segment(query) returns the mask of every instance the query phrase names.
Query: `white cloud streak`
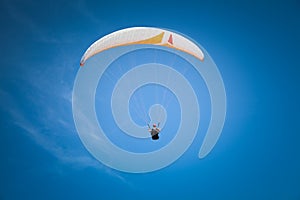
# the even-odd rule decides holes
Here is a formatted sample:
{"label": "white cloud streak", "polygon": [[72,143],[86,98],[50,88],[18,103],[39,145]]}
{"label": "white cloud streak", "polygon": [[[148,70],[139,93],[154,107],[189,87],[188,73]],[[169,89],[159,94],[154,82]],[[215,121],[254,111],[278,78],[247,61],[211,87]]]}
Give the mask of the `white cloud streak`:
{"label": "white cloud streak", "polygon": [[[78,169],[89,167],[96,168],[101,170],[125,183],[131,185],[119,173],[101,164],[88,153],[79,139],[75,129],[72,114],[72,82],[70,83],[74,78],[72,73],[74,66],[78,66],[77,60],[73,60],[67,52],[63,51],[64,44],[69,43],[74,43],[75,38],[65,34],[59,36],[57,35],[49,34],[51,31],[37,23],[30,14],[15,5],[16,2],[5,0],[1,3],[8,14],[8,18],[18,25],[21,28],[26,28],[32,35],[35,41],[50,44],[57,44],[59,49],[53,60],[48,60],[43,63],[39,63],[38,67],[29,63],[18,62],[13,64],[26,68],[25,73],[17,76],[21,80],[16,80],[13,84],[16,89],[13,93],[0,87],[0,111],[7,115],[7,122],[11,123],[15,126],[21,128],[26,135],[39,146],[46,150],[52,155],[56,157],[60,162]],[[74,11],[81,13],[85,17],[97,24],[101,22],[91,14],[83,1],[78,1],[74,8],[73,6]],[[19,99],[14,95],[16,93],[24,95],[23,99]],[[33,1],[25,3],[34,4]],[[34,66],[30,68],[27,66]]]}
{"label": "white cloud streak", "polygon": [[[27,98],[31,99],[32,106],[32,110],[27,111],[27,109],[21,106],[17,99],[10,93],[0,88],[0,97],[2,103],[0,109],[4,111],[5,115],[7,115],[13,125],[22,129],[27,136],[39,146],[41,147],[57,158],[59,162],[79,170],[89,167],[95,168],[105,172],[109,175],[130,186],[131,184],[117,172],[103,165],[95,159],[87,152],[78,138],[78,136],[74,127],[71,111],[67,109],[68,114],[61,114],[56,110],[65,107],[71,108],[71,104],[69,94],[72,92],[68,91],[68,95],[63,93],[55,94],[48,100],[59,99],[56,107],[52,107],[42,100],[47,98],[40,98],[36,95]],[[41,109],[38,120],[33,122],[30,116],[33,114],[36,109]],[[35,91],[41,92],[34,85]],[[39,87],[41,87],[41,83],[36,83]],[[40,93],[41,97],[46,94]]]}

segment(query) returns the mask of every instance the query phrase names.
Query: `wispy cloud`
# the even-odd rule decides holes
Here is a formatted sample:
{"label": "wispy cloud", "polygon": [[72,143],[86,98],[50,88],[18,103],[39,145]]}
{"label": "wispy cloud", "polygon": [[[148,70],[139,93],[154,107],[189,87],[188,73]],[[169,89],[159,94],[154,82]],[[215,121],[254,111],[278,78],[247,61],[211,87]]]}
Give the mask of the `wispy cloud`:
{"label": "wispy cloud", "polygon": [[[53,121],[48,121],[46,125],[43,121],[35,121],[35,123],[28,119],[28,113],[22,109],[12,95],[7,92],[3,90],[0,90],[0,96],[3,102],[10,102],[9,106],[5,105],[1,105],[1,110],[5,111],[6,114],[8,114],[8,119],[11,118],[11,122],[16,126],[24,130],[24,133],[29,137],[37,144],[42,147],[53,155],[61,161],[65,163],[69,163],[77,165],[81,165],[85,167],[91,167],[89,166],[96,167],[100,165],[96,160],[89,156],[85,155],[78,155],[78,151],[69,147],[70,148],[64,148],[60,146],[57,140],[59,140],[58,135],[60,134],[54,132],[50,134],[45,133],[45,130],[53,128],[48,124],[53,124]],[[76,138],[74,130],[70,129],[69,124],[65,121],[60,120],[59,123],[62,124],[62,130],[69,133],[73,134],[74,138]]]}
{"label": "wispy cloud", "polygon": [[[71,111],[67,109],[71,113],[61,115],[56,109],[67,107],[71,108],[70,96],[61,93],[56,95],[53,99],[59,98],[58,103],[63,105],[52,107],[46,102],[43,103],[41,99],[35,99],[36,95],[32,98],[26,97],[34,101],[30,110],[21,106],[20,103],[11,93],[0,88],[0,96],[2,104],[1,105],[0,110],[4,111],[11,123],[15,126],[23,129],[23,133],[34,141],[38,145],[49,152],[49,153],[55,157],[63,164],[71,166],[78,170],[89,167],[95,168],[105,172],[109,175],[116,178],[122,182],[130,185],[121,174],[103,165],[89,154],[85,149],[79,139],[74,126]],[[30,117],[31,113],[36,109],[43,109],[36,121]],[[41,84],[40,82],[35,84]]]}
{"label": "wispy cloud", "polygon": [[[38,23],[36,18],[30,12],[23,9],[21,5],[17,5],[21,3],[8,0],[4,0],[2,3],[4,10],[7,14],[8,19],[14,23],[16,23],[18,27],[22,28],[22,32],[26,32],[31,34],[32,35],[32,39],[36,41],[37,42],[49,44],[60,44],[73,43],[75,39],[80,39],[74,35],[73,34],[71,38],[69,34],[57,34],[53,29],[53,27],[46,25],[48,24]],[[37,2],[33,1],[26,1],[26,6],[29,7],[33,8],[36,6]]]}
{"label": "wispy cloud", "polygon": [[81,14],[82,17],[86,19],[86,21],[90,21],[92,23],[96,25],[99,25],[104,23],[104,21],[102,20],[93,13],[91,9],[87,6],[87,2],[84,0],[78,0],[73,3],[74,8],[77,12]]}
{"label": "wispy cloud", "polygon": [[[72,111],[72,90],[75,73],[74,66],[78,67],[78,63],[80,59],[76,57],[79,50],[74,50],[76,45],[74,41],[79,38],[73,37],[62,31],[58,34],[51,29],[38,22],[28,10],[24,10],[21,6],[16,6],[17,2],[8,0],[4,0],[2,4],[9,20],[32,35],[31,41],[36,42],[47,43],[46,47],[53,48],[54,55],[47,55],[43,52],[39,52],[39,60],[33,60],[32,63],[24,63],[24,61],[15,61],[14,65],[19,67],[23,73],[16,74],[16,79],[14,83],[10,83],[15,90],[13,91],[0,85],[0,111],[7,115],[6,122],[11,123],[15,126],[21,128],[23,133],[34,141],[37,145],[46,150],[52,155],[56,157],[59,162],[79,169],[89,167],[97,168],[116,178],[125,183],[127,182],[119,173],[103,165],[88,153],[79,139],[74,125]],[[74,11],[81,13],[83,17],[92,21],[96,24],[100,22],[89,10],[83,1],[80,0],[76,5],[72,7]],[[28,0],[25,4],[32,4],[28,7],[33,7],[36,2]],[[67,43],[72,45],[66,46]],[[40,58],[43,56],[47,58]]]}
{"label": "wispy cloud", "polygon": [[[3,3],[5,9],[4,9],[8,14],[8,16],[16,22],[21,24],[31,30],[39,30],[36,24],[32,19],[21,10],[18,8],[17,8],[15,4],[16,2],[5,0],[1,3]],[[27,3],[29,3],[28,1]]]}

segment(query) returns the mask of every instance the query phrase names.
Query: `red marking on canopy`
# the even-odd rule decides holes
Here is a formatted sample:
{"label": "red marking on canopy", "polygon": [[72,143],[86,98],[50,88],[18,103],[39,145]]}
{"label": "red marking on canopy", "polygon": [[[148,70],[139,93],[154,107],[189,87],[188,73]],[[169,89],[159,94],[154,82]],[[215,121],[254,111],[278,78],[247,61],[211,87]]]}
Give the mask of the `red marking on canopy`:
{"label": "red marking on canopy", "polygon": [[173,38],[171,33],[168,40],[169,43],[173,45]]}

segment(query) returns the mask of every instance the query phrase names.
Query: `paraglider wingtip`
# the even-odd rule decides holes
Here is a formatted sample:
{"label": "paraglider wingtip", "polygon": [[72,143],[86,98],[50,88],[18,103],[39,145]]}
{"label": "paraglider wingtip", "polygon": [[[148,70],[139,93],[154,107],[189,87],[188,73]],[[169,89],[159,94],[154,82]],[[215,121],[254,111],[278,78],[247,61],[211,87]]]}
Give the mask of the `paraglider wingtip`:
{"label": "paraglider wingtip", "polygon": [[80,62],[80,66],[83,67],[84,65],[84,63],[82,62]]}

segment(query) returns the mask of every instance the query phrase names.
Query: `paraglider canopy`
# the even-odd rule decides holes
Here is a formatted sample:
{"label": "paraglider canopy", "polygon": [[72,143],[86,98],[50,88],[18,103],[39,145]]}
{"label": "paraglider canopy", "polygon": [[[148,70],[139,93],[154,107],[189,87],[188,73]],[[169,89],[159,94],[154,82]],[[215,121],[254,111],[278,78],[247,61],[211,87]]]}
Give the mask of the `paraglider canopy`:
{"label": "paraglider canopy", "polygon": [[192,55],[203,62],[204,55],[200,48],[188,39],[176,33],[166,30],[158,28],[146,27],[132,27],[134,28],[129,28],[117,31],[105,36],[97,41],[89,47],[81,59],[80,66],[84,66],[87,59],[96,54],[106,50],[112,48],[131,45],[142,44],[156,45],[163,46],[179,50]]}

